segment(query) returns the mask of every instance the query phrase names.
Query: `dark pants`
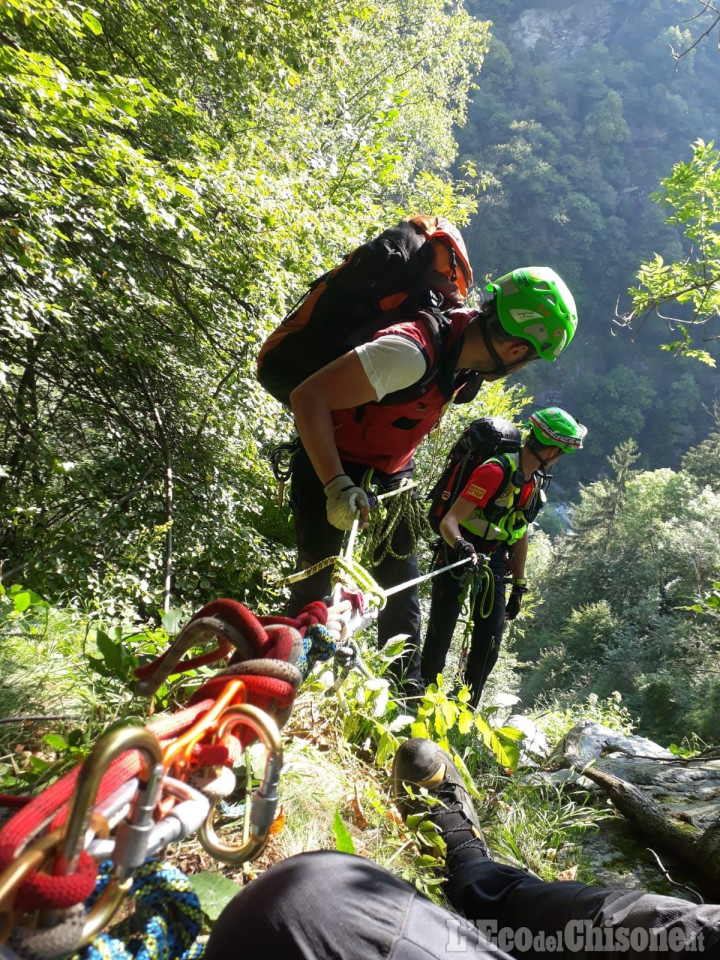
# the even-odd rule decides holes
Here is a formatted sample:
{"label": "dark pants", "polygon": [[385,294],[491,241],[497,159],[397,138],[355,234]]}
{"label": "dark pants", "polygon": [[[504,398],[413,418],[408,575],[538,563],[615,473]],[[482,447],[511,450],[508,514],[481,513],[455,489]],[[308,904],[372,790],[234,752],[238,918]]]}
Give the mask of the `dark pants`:
{"label": "dark pants", "polygon": [[[495,585],[493,605],[489,617],[482,618],[481,596],[478,594],[473,612],[473,625],[469,652],[464,678],[471,690],[471,706],[477,706],[484,686],[498,659],[505,620],[506,598],[506,587],[502,580],[508,574],[504,551],[499,551],[491,554],[490,565]],[[439,575],[433,580],[432,597],[427,631],[421,658],[421,673],[425,684],[435,682],[438,673],[443,673],[447,656],[461,608],[461,597],[469,575],[462,567]],[[435,564],[442,566],[452,561],[452,551],[444,545]]]}
{"label": "dark pants", "polygon": [[[338,555],[345,534],[328,523],[326,511],[326,498],[323,487],[302,447],[293,458],[291,485],[291,498],[298,554],[297,569],[303,569],[329,557]],[[403,633],[409,637],[403,656],[395,663],[393,672],[396,677],[409,683],[409,692],[415,692],[414,685],[420,683],[419,652],[421,637],[421,618],[417,586],[391,596],[378,618],[378,645],[381,649],[393,637]],[[401,521],[395,530],[391,544],[394,552],[402,556],[410,551],[410,555],[401,561],[388,556],[369,572],[381,588],[388,588],[418,577],[417,557],[406,522]],[[327,598],[330,592],[331,567],[293,585],[288,606],[288,615],[293,616],[310,601]],[[372,480],[383,491],[395,488],[411,471],[391,476],[375,470]],[[342,467],[355,482],[361,483],[368,467],[344,462]]]}
{"label": "dark pants", "polygon": [[[574,882],[545,883],[519,869],[484,860],[466,864],[466,876],[447,889],[453,906],[463,917],[432,903],[406,882],[368,860],[350,855],[322,851],[298,855],[272,867],[226,906],[211,933],[204,960],[231,960],[249,957],[303,960],[445,960],[458,954],[485,958],[532,957],[545,952],[561,960],[597,956],[648,959],[684,955],[671,948],[648,952],[647,943],[651,933],[659,945],[681,941],[681,947],[712,958],[720,957],[720,906],[698,906],[682,900],[634,891],[611,891]],[[564,950],[549,938],[562,931]],[[613,936],[616,949],[603,950]]]}

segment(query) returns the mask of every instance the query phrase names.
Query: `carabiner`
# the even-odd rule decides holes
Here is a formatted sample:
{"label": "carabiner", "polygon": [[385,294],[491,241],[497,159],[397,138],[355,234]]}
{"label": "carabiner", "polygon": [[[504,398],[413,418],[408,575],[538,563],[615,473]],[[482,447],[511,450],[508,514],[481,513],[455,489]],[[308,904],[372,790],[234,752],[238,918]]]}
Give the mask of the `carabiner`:
{"label": "carabiner", "polygon": [[[87,830],[96,797],[102,780],[112,761],[128,750],[137,749],[144,758],[145,766],[129,817],[119,825],[116,857],[121,849],[123,854],[115,863],[112,875],[104,891],[87,914],[77,949],[86,944],[107,924],[129,892],[132,885],[131,873],[138,862],[143,862],[147,836],[153,825],[153,813],[164,775],[163,752],[161,744],[155,735],[144,727],[122,727],[108,733],[98,742],[80,770],[54,863],[53,874],[63,876],[73,872],[84,845]],[[40,922],[48,926],[57,921],[58,911],[43,911]]]}
{"label": "carabiner", "polygon": [[[145,770],[142,776],[138,795],[144,808],[156,798],[164,775],[163,749],[155,734],[143,727],[129,727],[116,729],[104,735],[84,762],[78,776],[64,828],[63,838],[54,866],[54,875],[66,875],[72,873],[83,848],[87,827],[101,781],[113,760],[128,750],[136,749],[144,756]],[[132,823],[138,823],[140,806],[136,797],[130,816]]]}
{"label": "carabiner", "polygon": [[153,696],[164,682],[174,673],[180,673],[193,666],[194,661],[178,669],[178,665],[185,654],[193,647],[207,644],[217,637],[216,653],[219,660],[242,647],[243,640],[247,648],[247,656],[252,655],[250,646],[237,629],[220,617],[202,617],[188,622],[165,653],[151,664],[137,670],[136,675],[141,676],[135,688],[137,693],[143,696]]}
{"label": "carabiner", "polygon": [[229,844],[219,838],[214,827],[215,803],[211,807],[205,822],[199,833],[199,840],[204,849],[222,863],[237,864],[254,859],[260,854],[267,841],[277,805],[279,776],[283,761],[283,749],[277,724],[267,713],[247,703],[229,707],[224,713],[218,725],[216,742],[220,742],[238,725],[249,726],[265,746],[266,762],[261,783],[253,793],[250,817],[251,828],[248,840],[239,845]]}
{"label": "carabiner", "polygon": [[190,766],[194,747],[209,731],[214,730],[224,714],[225,709],[230,707],[236,699],[245,700],[247,695],[244,682],[236,678],[228,678],[227,683],[213,705],[189,728],[178,737],[166,745],[164,749],[164,763],[168,772],[180,775]]}
{"label": "carabiner", "polygon": [[[0,875],[0,944],[5,943],[11,931],[14,895],[27,877],[42,867],[51,854],[55,853],[63,839],[63,827],[58,827],[30,845],[8,865]],[[90,818],[89,826],[94,835],[106,838],[109,836],[109,827],[107,819],[103,816],[93,813]],[[4,901],[9,901],[5,907]]]}

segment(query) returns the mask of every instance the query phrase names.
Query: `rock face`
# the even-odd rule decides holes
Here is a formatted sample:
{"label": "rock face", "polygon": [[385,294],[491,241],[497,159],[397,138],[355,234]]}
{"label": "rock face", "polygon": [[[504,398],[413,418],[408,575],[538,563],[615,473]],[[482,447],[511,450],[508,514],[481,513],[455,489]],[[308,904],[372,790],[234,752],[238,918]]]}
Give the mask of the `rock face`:
{"label": "rock face", "polygon": [[521,758],[537,758],[544,759],[548,757],[551,751],[550,746],[544,733],[535,723],[525,716],[518,714],[512,714],[504,724],[518,730],[523,733],[524,739],[520,744]]}
{"label": "rock face", "polygon": [[691,758],[678,758],[657,744],[642,737],[624,736],[598,724],[584,723],[578,725],[567,734],[553,755],[553,759],[587,778],[607,793],[619,811],[635,823],[653,844],[690,864],[711,883],[720,887],[720,761],[710,753]]}
{"label": "rock face", "polygon": [[533,49],[539,41],[546,41],[552,53],[561,53],[566,57],[572,57],[581,50],[600,42],[609,34],[614,4],[604,0],[594,0],[594,2],[575,2],[560,8],[550,9],[540,6],[526,10],[519,15],[511,33],[514,43],[528,50]]}

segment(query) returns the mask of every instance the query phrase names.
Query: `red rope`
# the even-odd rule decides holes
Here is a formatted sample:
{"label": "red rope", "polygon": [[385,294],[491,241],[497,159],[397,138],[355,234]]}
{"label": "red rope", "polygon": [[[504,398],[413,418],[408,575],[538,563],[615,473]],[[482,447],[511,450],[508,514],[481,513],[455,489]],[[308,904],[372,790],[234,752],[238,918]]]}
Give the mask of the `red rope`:
{"label": "red rope", "polygon": [[[81,768],[79,766],[32,799],[11,797],[11,805],[23,806],[0,831],[0,871],[9,865],[48,825],[53,828],[64,823]],[[252,647],[256,659],[269,658],[288,661],[293,643],[291,630],[274,630],[267,634],[263,623],[294,627],[303,632],[312,623],[327,622],[327,609],[323,603],[309,604],[297,618],[256,618],[243,604],[227,599],[220,599],[206,605],[192,618],[219,616],[242,634]],[[83,852],[73,875],[57,876],[34,873],[26,879],[16,895],[16,904],[23,909],[63,909],[85,900],[93,891],[96,879],[96,867],[92,858]],[[160,717],[146,725],[162,741],[171,740],[192,724],[211,707],[230,678],[226,675],[208,680],[194,695],[186,708],[172,715]],[[294,687],[287,681],[264,675],[243,675],[240,663],[234,678],[242,679],[246,689],[248,702],[272,714],[291,708],[295,695]],[[143,761],[140,752],[131,750],[116,758],[101,779],[96,799],[97,804],[143,770]],[[232,741],[224,745],[197,744],[194,757],[200,762],[228,763],[238,760],[238,749]],[[219,637],[217,650],[182,663],[183,670],[227,656],[232,647],[225,638]],[[243,748],[256,737],[250,728],[241,728],[236,739]],[[136,675],[150,677],[167,652],[152,663],[139,668]]]}
{"label": "red rope", "polygon": [[29,803],[32,798],[6,794],[0,794],[0,806],[11,809],[19,809]]}

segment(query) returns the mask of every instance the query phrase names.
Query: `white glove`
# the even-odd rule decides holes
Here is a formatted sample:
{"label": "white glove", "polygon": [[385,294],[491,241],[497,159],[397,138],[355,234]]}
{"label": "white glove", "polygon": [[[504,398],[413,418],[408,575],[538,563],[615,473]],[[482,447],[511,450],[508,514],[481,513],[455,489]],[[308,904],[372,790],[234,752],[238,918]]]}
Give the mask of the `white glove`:
{"label": "white glove", "polygon": [[327,499],[327,517],[330,524],[341,530],[351,530],[354,521],[359,515],[360,509],[369,506],[369,502],[366,492],[361,488],[355,485],[353,480],[346,475],[341,474],[331,480],[324,488]]}

